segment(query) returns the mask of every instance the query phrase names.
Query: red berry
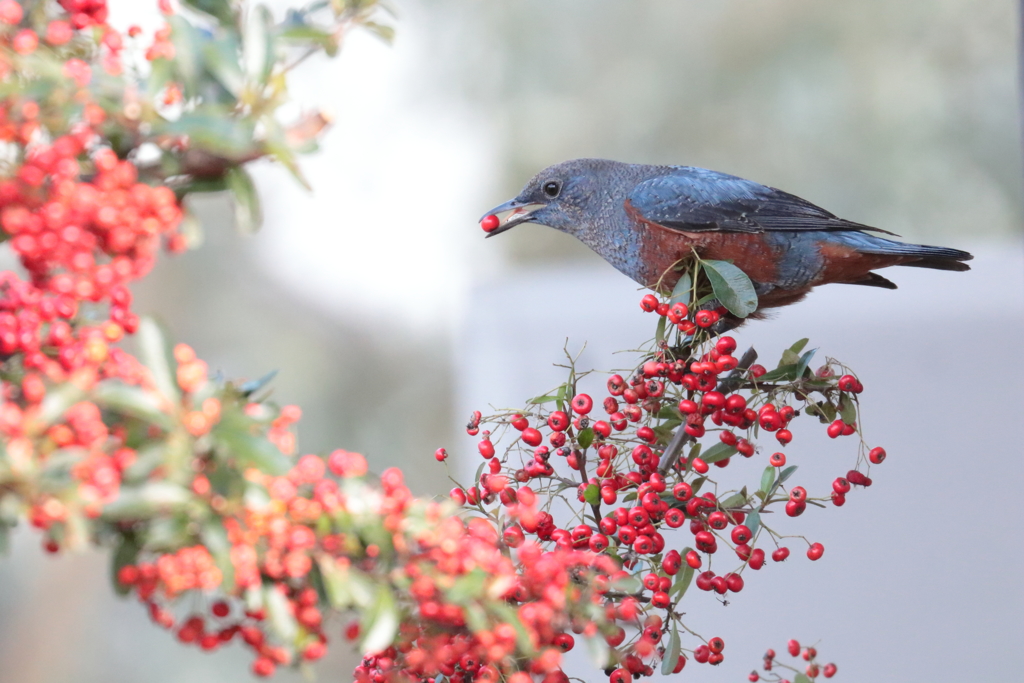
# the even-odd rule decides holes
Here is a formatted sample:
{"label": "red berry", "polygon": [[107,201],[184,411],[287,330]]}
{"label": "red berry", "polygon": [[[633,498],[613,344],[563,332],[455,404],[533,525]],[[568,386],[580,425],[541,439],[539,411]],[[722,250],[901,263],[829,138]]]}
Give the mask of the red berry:
{"label": "red berry", "polygon": [[586,394],[578,394],[572,399],[571,404],[572,410],[579,415],[586,415],[592,410],[593,404],[592,398]]}
{"label": "red berry", "polygon": [[661,591],[655,591],[651,598],[651,603],[654,607],[663,609],[668,607],[670,603],[670,599],[668,593]]}
{"label": "red berry", "polygon": [[659,304],[658,298],[652,294],[646,294],[642,299],[640,305],[643,310],[647,312],[652,312],[656,310]]}
{"label": "red berry", "polygon": [[787,648],[790,655],[794,657],[798,656],[801,648],[799,642],[794,639],[790,639],[787,644]]}
{"label": "red berry", "polygon": [[447,459],[448,455],[446,449],[442,448],[438,448],[435,452],[434,456],[437,461],[442,462]]}
{"label": "red berry", "polygon": [[501,222],[497,216],[492,214],[486,216],[482,219],[480,224],[482,229],[486,232],[490,233],[491,232],[498,228]]}
{"label": "red berry", "polygon": [[773,561],[778,562],[784,561],[789,556],[790,552],[787,547],[781,547],[772,552],[772,557]]}
{"label": "red berry", "polygon": [[871,449],[869,453],[869,458],[870,462],[874,464],[878,464],[882,463],[885,459],[887,454],[884,448],[880,447],[876,447]]}
{"label": "red berry", "polygon": [[769,461],[772,466],[777,467],[781,467],[785,465],[786,461],[786,457],[784,453],[778,452],[769,457]]}
{"label": "red berry", "polygon": [[702,561],[699,554],[695,551],[691,550],[686,553],[685,559],[689,567],[696,569],[701,567]]}
{"label": "red berry", "polygon": [[527,444],[532,447],[537,447],[543,442],[543,435],[536,429],[528,427],[522,431],[521,438]]}
{"label": "red berry", "polygon": [[824,550],[824,546],[820,543],[815,543],[810,546],[807,552],[807,556],[810,560],[815,561],[822,557]]}
{"label": "red berry", "polygon": [[731,536],[733,543],[739,545],[748,543],[752,537],[751,529],[744,525],[738,525],[732,531]]}

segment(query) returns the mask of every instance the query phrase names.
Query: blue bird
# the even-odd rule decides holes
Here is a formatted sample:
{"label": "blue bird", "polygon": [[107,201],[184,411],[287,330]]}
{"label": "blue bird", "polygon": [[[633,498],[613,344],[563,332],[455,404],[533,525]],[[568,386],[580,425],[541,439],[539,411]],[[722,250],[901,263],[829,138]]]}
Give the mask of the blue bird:
{"label": "blue bird", "polygon": [[[758,311],[750,317],[763,317],[762,310],[799,302],[814,286],[835,282],[895,289],[896,285],[873,270],[898,265],[957,271],[969,270],[970,253],[955,249],[903,243],[877,235],[890,232],[845,220],[792,194],[731,175],[696,167],[640,165],[597,159],[577,159],[551,166],[533,177],[517,197],[491,210],[482,220],[490,238],[523,223],[539,223],[575,236],[623,273],[647,288],[671,289],[680,276],[672,267],[695,252],[700,258],[730,261],[749,276],[759,297]],[[726,316],[727,327],[734,327],[743,321]]]}

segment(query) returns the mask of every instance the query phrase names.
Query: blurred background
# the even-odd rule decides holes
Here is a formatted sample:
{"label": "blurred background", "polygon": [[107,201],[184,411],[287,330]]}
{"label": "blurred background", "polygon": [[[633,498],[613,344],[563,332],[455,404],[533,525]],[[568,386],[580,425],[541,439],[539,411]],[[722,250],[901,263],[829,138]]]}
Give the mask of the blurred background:
{"label": "blurred background", "polygon": [[[459,429],[472,408],[513,406],[561,381],[551,364],[587,344],[580,365],[604,370],[626,364],[612,353],[645,342],[654,324],[638,311],[636,286],[566,235],[530,224],[485,243],[476,221],[487,209],[511,197],[535,172],[552,163],[579,156],[703,166],[753,179],[798,194],[846,218],[899,232],[905,239],[966,249],[978,254],[970,274],[889,271],[900,291],[829,287],[769,320],[744,327],[740,343],[754,343],[769,362],[800,336],[857,369],[866,386],[865,433],[891,453],[871,489],[851,496],[846,507],[805,516],[796,526],[827,546],[825,558],[812,566],[800,554],[785,567],[769,567],[724,609],[707,594],[692,596],[691,623],[706,636],[722,635],[729,644],[722,667],[688,667],[679,680],[742,681],[767,646],[781,651],[788,637],[814,642],[846,681],[1015,680],[1024,643],[1020,488],[1024,481],[1018,402],[1024,383],[1014,372],[1024,331],[1021,169],[1015,3],[1005,0],[873,0],[836,4],[808,0],[626,3],[607,0],[396,0],[398,38],[392,48],[369,36],[353,35],[338,61],[310,63],[292,82],[298,101],[330,110],[337,121],[320,152],[304,164],[315,191],[307,194],[269,163],[256,169],[268,221],[251,239],[234,234],[229,206],[216,196],[198,203],[207,241],[201,250],[166,260],[137,288],[139,312],[158,312],[176,335],[228,376],[255,377],[277,368],[275,399],[303,406],[299,448],[310,453],[341,447],[366,453],[375,469],[401,465],[419,494],[443,494],[451,485],[431,454],[441,444],[462,458],[452,469],[473,472],[472,441]],[[24,531],[0,566],[0,683],[198,683],[248,680],[249,656],[238,649],[205,656],[150,625],[141,607],[112,595],[105,555],[45,558],[34,535]],[[852,465],[852,445],[816,438],[806,426],[790,449],[808,488],[821,488]],[[112,0],[115,23],[157,23],[149,2]],[[348,680],[354,660],[338,649],[318,668],[320,680]]]}

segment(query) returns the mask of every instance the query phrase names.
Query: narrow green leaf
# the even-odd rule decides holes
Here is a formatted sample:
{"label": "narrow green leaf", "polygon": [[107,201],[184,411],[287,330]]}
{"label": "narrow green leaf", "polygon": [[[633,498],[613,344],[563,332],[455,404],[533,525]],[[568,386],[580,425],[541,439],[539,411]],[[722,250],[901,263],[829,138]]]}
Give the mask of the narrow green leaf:
{"label": "narrow green leaf", "polygon": [[795,354],[800,354],[806,346],[809,341],[809,338],[804,338],[799,340],[789,347],[789,350]]}
{"label": "narrow green leaf", "polygon": [[231,546],[227,532],[220,518],[215,516],[204,524],[202,530],[202,537],[203,543],[210,552],[222,575],[221,590],[228,594],[232,593],[235,587],[234,570],[234,565],[230,557]]}
{"label": "narrow green leaf", "polygon": [[363,26],[386,43],[390,44],[393,42],[395,34],[395,29],[390,26],[384,25],[371,21],[365,21]]}
{"label": "narrow green leaf", "polygon": [[241,95],[245,82],[245,75],[240,64],[240,47],[238,37],[234,32],[229,32],[215,40],[206,42],[202,47],[204,60],[206,68],[225,90],[237,98]]}
{"label": "narrow green leaf", "polygon": [[399,622],[399,609],[390,585],[383,583],[379,583],[373,605],[364,616],[362,633],[364,633],[361,644],[361,650],[364,655],[375,654],[385,649],[392,644],[398,632]]}
{"label": "narrow green leaf", "polygon": [[723,509],[733,509],[741,507],[747,503],[747,497],[744,493],[740,492],[727,497],[719,502],[719,506]]}
{"label": "narrow green leaf", "polygon": [[288,598],[272,584],[264,586],[263,593],[263,601],[267,611],[267,617],[272,631],[278,639],[287,645],[291,645],[295,640],[299,632],[298,624],[292,612]]}
{"label": "narrow green leaf", "polygon": [[321,555],[317,560],[326,594],[330,605],[336,610],[341,611],[348,609],[353,603],[353,598],[349,588],[348,573],[347,568],[338,567],[333,558],[327,555]]}
{"label": "narrow green leaf", "polygon": [[[684,596],[692,581],[695,574],[695,570],[686,563],[677,574],[669,595],[677,601]],[[680,553],[684,557],[692,548],[685,548]]]}
{"label": "narrow green leaf", "polygon": [[137,336],[142,363],[151,371],[157,389],[166,397],[174,403],[178,402],[180,398],[177,382],[175,376],[172,351],[159,324],[152,318],[147,316],[141,319]]}
{"label": "narrow green leaf", "polygon": [[98,405],[119,414],[136,418],[168,430],[174,426],[174,421],[171,416],[161,410],[159,401],[153,393],[134,386],[130,386],[116,381],[107,380],[98,384],[92,393],[92,397]]}
{"label": "narrow green leaf", "polygon": [[775,480],[775,472],[777,468],[770,465],[764,469],[762,476],[759,490],[766,494],[770,491]]}
{"label": "narrow green leaf", "polygon": [[779,364],[780,366],[787,365],[794,365],[799,364],[800,356],[796,353],[791,350],[787,349],[784,350]]}
{"label": "narrow green leaf", "polygon": [[796,379],[797,364],[790,364],[781,366],[761,376],[757,381],[760,382],[789,381]]}
{"label": "narrow green leaf", "polygon": [[217,451],[219,456],[229,460],[234,460],[243,467],[254,467],[265,473],[277,476],[283,475],[291,469],[292,463],[276,446],[266,439],[254,435],[245,430],[243,425],[222,422],[215,427],[212,433],[218,447]]}
{"label": "narrow green leaf", "polygon": [[218,19],[221,23],[226,24],[233,22],[234,18],[233,11],[229,0],[182,0],[182,3],[192,9],[200,11]]}
{"label": "narrow green leaf", "polygon": [[792,465],[783,469],[781,472],[777,483],[780,485],[792,476],[799,467],[795,465]]}
{"label": "narrow green leaf", "polygon": [[720,442],[707,449],[701,457],[706,463],[710,464],[724,460],[729,458],[733,455],[737,453],[737,449],[722,442]]}
{"label": "narrow green leaf", "polygon": [[794,679],[793,683],[814,683],[808,676],[803,673],[797,673]]}
{"label": "narrow green leaf", "polygon": [[122,487],[116,499],[103,508],[102,516],[105,520],[112,521],[143,520],[176,511],[188,504],[192,497],[191,493],[184,487],[165,481],[152,481],[137,487]]}
{"label": "narrow green leaf", "polygon": [[243,234],[254,234],[261,227],[263,220],[261,205],[258,193],[250,174],[242,167],[233,167],[227,171],[225,178],[229,189],[233,195],[235,211],[236,228]]}
{"label": "narrow green leaf", "polygon": [[558,397],[554,395],[544,395],[529,399],[526,403],[535,405],[540,404],[557,401]]}
{"label": "narrow green leaf", "polygon": [[585,637],[585,640],[592,665],[597,669],[604,669],[610,664],[610,647],[604,637],[599,633],[592,637]]}
{"label": "narrow green leaf", "polygon": [[665,340],[665,336],[667,321],[667,317],[659,316],[659,318],[656,329],[656,340],[659,344]]}
{"label": "narrow green leaf", "polygon": [[244,38],[242,46],[243,56],[243,61],[247,75],[252,82],[259,84],[265,83],[270,74],[274,64],[274,52],[272,27],[273,19],[268,8],[263,5],[258,5],[248,13],[245,24]]}
{"label": "narrow green leaf", "polygon": [[202,72],[201,53],[202,38],[198,30],[181,15],[173,15],[168,18],[168,22],[172,30],[171,40],[174,46],[174,56],[173,63],[180,77],[186,99],[192,98],[197,94],[199,81]]}
{"label": "narrow green leaf", "polygon": [[857,415],[856,404],[849,395],[843,394],[838,406],[840,416],[845,424],[850,425],[855,423]]}
{"label": "narrow green leaf", "polygon": [[40,407],[39,419],[42,424],[48,426],[60,420],[69,408],[80,401],[85,397],[85,392],[72,383],[65,383],[48,391]]}
{"label": "narrow green leaf", "polygon": [[676,303],[682,303],[688,306],[690,302],[692,291],[692,277],[688,272],[682,274],[676,284],[671,293],[669,303],[670,306]]}
{"label": "narrow green leaf", "polygon": [[595,505],[601,502],[600,488],[597,484],[589,484],[584,491],[584,497],[587,503],[591,505]]}
{"label": "narrow green leaf", "polygon": [[111,570],[111,579],[115,592],[119,595],[123,596],[128,594],[131,590],[131,586],[123,584],[118,580],[118,574],[123,567],[134,564],[140,550],[140,547],[134,536],[122,536],[120,540],[119,544],[112,557]]}
{"label": "narrow green leaf", "polygon": [[188,135],[193,148],[197,148],[227,159],[242,159],[256,151],[257,145],[254,139],[255,125],[251,120],[235,118],[227,111],[220,111],[211,105],[192,112],[186,112],[179,119],[163,124],[162,129],[168,133]]}
{"label": "narrow green leaf", "polygon": [[756,509],[747,514],[745,522],[746,526],[751,530],[751,538],[755,537],[760,526],[760,514]]}
{"label": "narrow green leaf", "polygon": [[794,379],[799,379],[803,378],[811,361],[816,353],[817,349],[812,349],[802,355],[797,365],[794,375]]}
{"label": "narrow green leaf", "polygon": [[594,437],[594,431],[590,426],[585,429],[581,430],[577,436],[577,442],[582,449],[586,449],[593,443]]}
{"label": "narrow green leaf", "polygon": [[695,496],[699,491],[700,491],[707,479],[706,477],[696,477],[691,484],[692,491]]}
{"label": "narrow green leaf", "polygon": [[701,261],[701,265],[708,276],[717,299],[731,312],[738,317],[745,318],[757,309],[758,301],[757,294],[751,281],[745,273],[734,265],[725,261],[709,260]]}
{"label": "narrow green leaf", "polygon": [[629,575],[612,582],[610,585],[611,590],[629,594],[639,593],[643,588],[641,580],[636,575]]}
{"label": "narrow green leaf", "polygon": [[662,675],[668,675],[672,673],[678,663],[681,647],[680,639],[676,624],[677,623],[673,622],[668,646],[663,659],[661,670]]}

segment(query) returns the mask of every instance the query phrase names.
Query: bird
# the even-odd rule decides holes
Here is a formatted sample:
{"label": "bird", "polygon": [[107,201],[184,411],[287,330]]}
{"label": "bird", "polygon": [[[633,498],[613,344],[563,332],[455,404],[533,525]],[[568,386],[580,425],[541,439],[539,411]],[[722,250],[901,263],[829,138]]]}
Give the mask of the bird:
{"label": "bird", "polygon": [[[602,159],[576,159],[549,166],[531,179],[518,196],[490,210],[480,221],[489,238],[525,223],[538,223],[574,236],[623,273],[644,287],[664,292],[672,290],[681,275],[675,266],[695,253],[700,259],[729,261],[749,277],[759,300],[757,308],[748,318],[765,318],[765,311],[799,302],[817,285],[840,283],[895,289],[897,285],[874,271],[896,265],[965,272],[973,255],[959,249],[904,243],[880,236],[895,233],[843,219],[793,194],[732,175],[698,167],[632,164]],[[736,327],[744,321],[727,313],[726,328]]]}

